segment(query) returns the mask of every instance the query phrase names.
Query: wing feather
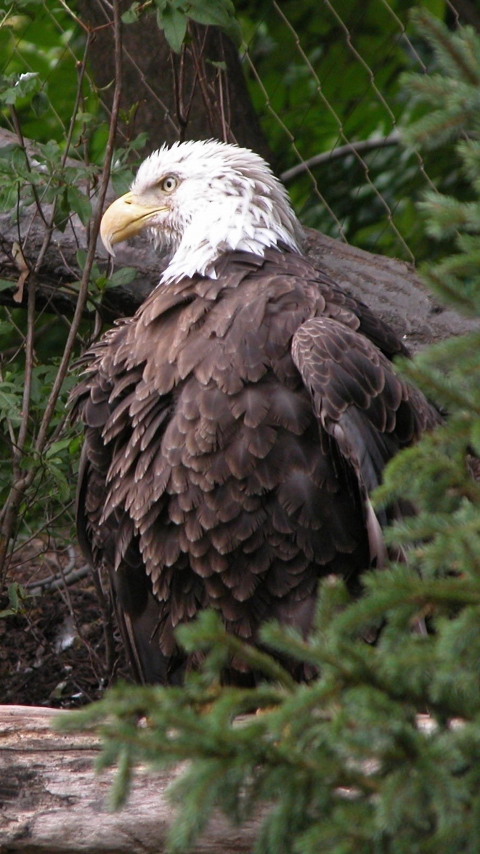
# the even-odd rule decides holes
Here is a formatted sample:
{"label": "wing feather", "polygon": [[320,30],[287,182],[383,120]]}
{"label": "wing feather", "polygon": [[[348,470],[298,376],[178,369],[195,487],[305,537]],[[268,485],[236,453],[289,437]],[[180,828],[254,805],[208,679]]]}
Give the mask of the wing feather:
{"label": "wing feather", "polygon": [[383,467],[398,449],[419,438],[422,432],[439,424],[441,420],[438,412],[427,400],[395,373],[392,363],[366,337],[328,317],[308,319],[297,331],[292,339],[292,357],[312,398],[314,409],[322,427],[336,442],[344,459],[351,464],[368,493],[380,483]]}

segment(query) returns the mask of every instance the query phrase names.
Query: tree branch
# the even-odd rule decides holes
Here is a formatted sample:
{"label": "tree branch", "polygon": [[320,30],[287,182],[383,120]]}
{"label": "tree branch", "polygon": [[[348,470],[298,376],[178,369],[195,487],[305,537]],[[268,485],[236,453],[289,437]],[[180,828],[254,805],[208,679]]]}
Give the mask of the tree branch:
{"label": "tree branch", "polygon": [[399,131],[393,131],[390,135],[376,139],[372,139],[350,143],[340,146],[330,151],[315,155],[299,164],[281,173],[280,178],[284,183],[287,183],[306,171],[326,163],[330,163],[335,160],[346,157],[354,153],[361,154],[390,146],[397,145],[401,142],[401,135]]}

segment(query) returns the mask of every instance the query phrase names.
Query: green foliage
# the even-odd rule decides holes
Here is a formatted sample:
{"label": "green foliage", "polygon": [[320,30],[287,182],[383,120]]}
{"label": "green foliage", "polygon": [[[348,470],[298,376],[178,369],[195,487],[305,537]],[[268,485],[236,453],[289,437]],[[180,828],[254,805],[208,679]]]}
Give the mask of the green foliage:
{"label": "green foliage", "polygon": [[480,146],[478,139],[480,128],[480,48],[478,36],[472,28],[466,27],[453,35],[439,22],[427,16],[417,16],[422,30],[431,40],[438,59],[439,73],[433,80],[407,76],[404,83],[420,103],[429,103],[431,110],[429,115],[413,123],[406,131],[406,138],[415,143],[427,144],[430,148],[441,151],[452,139],[455,144],[455,155],[460,165],[461,174],[470,187],[469,198],[465,199],[432,191],[424,194],[420,207],[427,221],[427,229],[436,240],[453,246],[454,254],[447,257],[431,272],[426,265],[422,270],[429,284],[443,300],[462,310],[478,316],[480,308],[478,278],[480,254]]}
{"label": "green foliage", "polygon": [[[333,236],[343,235],[349,242],[373,251],[415,259],[442,252],[419,228],[414,201],[425,186],[425,172],[431,180],[456,181],[455,167],[446,154],[421,161],[415,153],[397,145],[357,156],[353,151],[358,142],[380,139],[395,130],[401,118],[410,114],[411,107],[401,85],[401,72],[430,60],[420,40],[416,40],[408,23],[409,9],[419,5],[443,19],[448,5],[442,0],[395,0],[363,6],[360,11],[357,0],[338,0],[333,4],[320,4],[315,0],[294,0],[280,4],[239,0],[234,5],[228,0],[150,0],[146,3],[136,2],[123,14],[123,22],[133,22],[143,15],[156,13],[158,24],[175,53],[188,43],[187,20],[218,26],[238,44],[243,33],[244,67],[251,96],[274,156],[276,170],[280,173],[311,157],[352,143],[351,151],[293,179],[288,185],[295,207],[303,222]],[[403,30],[414,43],[402,38]]]}
{"label": "green foliage", "polygon": [[[45,229],[38,246],[31,248],[29,227],[22,232],[23,250],[16,244],[9,248],[21,273],[29,272],[24,259],[38,252],[38,265],[53,240],[68,227],[77,228],[76,217],[87,230],[92,213],[92,201],[101,176],[105,153],[98,141],[106,139],[97,96],[86,75],[84,36],[68,9],[52,0],[12,0],[0,14],[0,122],[15,132],[17,142],[0,148],[0,212],[10,213],[14,222],[20,212],[27,224],[29,216]],[[0,307],[0,580],[11,552],[26,540],[40,536],[46,543],[49,537],[72,539],[74,487],[80,440],[77,427],[73,428],[67,417],[68,392],[75,380],[63,360],[68,337],[68,320],[55,317],[49,320],[41,311],[34,316],[24,308]],[[132,179],[131,161],[146,142],[143,134],[117,149],[111,180],[117,192],[125,192]],[[90,272],[90,310],[94,309],[105,288],[127,284],[134,276],[130,268],[116,272],[111,278],[95,264]],[[76,275],[74,270],[64,288],[64,296],[74,302],[80,282],[70,281]],[[76,353],[92,332],[87,321],[81,328]],[[85,268],[87,252],[78,252],[77,276]],[[12,289],[18,283],[14,280],[1,279],[0,290]],[[35,146],[24,146],[23,137],[35,138]],[[28,290],[32,281],[31,275],[23,286]]]}
{"label": "green foliage", "polygon": [[[404,551],[409,560],[365,577],[365,596],[353,603],[341,581],[322,584],[314,632],[308,640],[275,625],[264,627],[262,652],[226,634],[214,614],[204,614],[199,621],[178,631],[183,646],[207,654],[202,672],[189,674],[184,689],[118,686],[103,699],[66,723],[100,729],[105,745],[101,763],[119,766],[113,804],[121,805],[137,761],[163,768],[190,759],[170,794],[182,807],[169,837],[171,852],[189,851],[215,807],[239,825],[266,807],[256,846],[257,852],[314,854],[325,849],[334,854],[477,853],[480,842],[480,531],[478,461],[480,451],[479,334],[441,344],[421,355],[404,370],[450,412],[447,425],[392,461],[376,501],[388,505],[407,498],[417,509],[416,515],[397,522],[387,534],[392,547]],[[361,77],[338,21],[312,14],[312,3],[284,3],[295,31],[305,33],[302,43],[309,65],[286,42],[277,19],[269,17],[270,5],[238,4],[274,113],[282,116],[305,157],[333,148],[341,129],[350,141],[388,132],[392,118],[382,102],[367,99],[373,68],[376,85],[387,93],[395,121],[402,115],[415,119],[410,139],[416,143],[435,140],[433,173],[458,192],[425,195],[422,209],[440,255],[454,244],[456,253],[427,272],[430,283],[442,297],[469,314],[478,314],[480,207],[478,120],[479,39],[469,30],[452,35],[433,18],[422,17],[422,26],[437,60],[438,75],[399,81],[398,71],[408,63],[402,46],[391,38],[410,3],[393,2],[367,9],[360,25],[355,1],[336,4],[368,62]],[[76,101],[83,107],[72,117],[79,81],[63,54],[56,26],[65,9],[46,1],[14,3],[0,31],[0,54],[8,57],[0,84],[1,115],[6,124],[15,113],[25,134],[40,139],[38,159],[32,171],[20,143],[0,156],[2,210],[21,205],[51,204],[51,226],[63,228],[73,210],[86,223],[97,167],[64,160],[81,140],[87,151],[100,150],[96,99],[87,92]],[[4,355],[0,380],[0,498],[5,507],[26,475],[32,475],[19,507],[17,530],[29,536],[60,513],[64,527],[79,439],[65,424],[65,402],[72,376],[68,376],[53,407],[44,441],[37,441],[65,341],[64,332],[37,317],[34,329],[21,308],[0,315],[0,349]],[[365,184],[353,162],[334,165],[322,180],[322,189],[341,201],[341,216],[349,233],[368,245],[393,248],[381,235],[383,210],[371,185]],[[409,153],[395,150],[375,153],[376,179],[386,200],[414,236],[412,246],[425,250],[412,201],[419,186]],[[186,17],[231,13],[230,3],[150,3],[175,50],[184,38]],[[262,677],[254,690],[220,686],[220,675],[229,656],[241,657]],[[268,650],[310,663],[319,676],[308,685],[296,685]],[[264,117],[269,137],[285,166],[293,165],[292,150],[277,120]],[[295,202],[317,225],[323,215],[310,200],[310,184],[294,187]],[[119,152],[114,180],[120,193],[129,179],[129,157],[141,140]],[[110,284],[102,270],[92,267],[93,300]],[[13,586],[6,614],[20,609],[22,592]],[[67,15],[59,29],[73,39],[81,39]],[[382,627],[375,646],[363,641],[373,628]],[[258,107],[265,105],[265,94],[250,81]],[[46,27],[24,26],[41,12]],[[440,2],[428,4],[438,16],[444,9]],[[125,283],[133,271],[114,274]],[[127,15],[135,16],[141,7],[135,3]],[[405,95],[415,93],[414,110]],[[425,620],[429,634],[418,631]]]}
{"label": "green foliage", "polygon": [[[53,138],[61,145],[72,116],[79,79],[77,60],[82,61],[84,48],[84,34],[77,26],[71,14],[56,0],[10,0],[0,12],[0,123],[4,124],[8,114],[8,106],[15,105],[25,137],[46,142]],[[86,86],[75,118],[74,145],[81,143],[84,130],[87,126],[94,146],[96,134],[103,135],[98,126],[99,101],[94,86]]]}
{"label": "green foliage", "polygon": [[62,151],[58,143],[53,140],[37,146],[35,168],[33,168],[21,145],[8,145],[0,149],[0,174],[2,182],[0,193],[0,210],[9,211],[15,210],[18,203],[27,206],[38,202],[45,205],[54,204],[53,223],[56,228],[63,232],[72,214],[76,214],[85,226],[88,222],[92,212],[90,199],[85,189],[94,176],[98,174],[98,167],[88,166],[78,160],[78,165],[65,165]]}
{"label": "green foliage", "polygon": [[[31,473],[32,481],[19,507],[16,529],[23,537],[30,536],[36,531],[50,530],[50,520],[58,519],[56,530],[58,536],[70,537],[73,520],[72,506],[73,502],[72,485],[75,481],[80,442],[79,431],[66,421],[68,392],[76,378],[72,375],[67,376],[63,383],[49,423],[48,441],[40,449],[35,446],[39,428],[45,413],[46,404],[58,371],[59,356],[52,355],[43,363],[32,368],[27,431],[21,454],[18,458],[18,471],[14,465],[17,443],[25,416],[24,388],[25,384],[25,367],[21,356],[3,369],[0,381],[0,436],[2,447],[0,458],[0,505],[5,506],[16,477]],[[17,310],[17,316],[23,314],[22,310]],[[52,336],[50,343],[54,341],[56,336]],[[4,308],[1,313],[8,314]]]}
{"label": "green foliage", "polygon": [[142,14],[155,11],[158,25],[163,32],[168,43],[174,52],[179,53],[185,40],[189,20],[208,26],[215,26],[219,28],[229,36],[235,44],[239,44],[241,40],[241,31],[235,13],[235,9],[231,0],[150,0],[150,2],[134,2],[127,11],[122,14],[123,23],[134,23]]}
{"label": "green foliage", "polygon": [[[345,236],[347,241],[368,250],[399,257],[430,258],[450,248],[434,244],[419,227],[415,202],[426,185],[426,176],[433,181],[458,184],[457,163],[449,150],[432,156],[424,152],[422,158],[401,144],[355,156],[356,143],[385,137],[411,116],[412,102],[405,92],[400,73],[412,68],[418,70],[422,62],[428,67],[427,80],[435,67],[435,59],[409,23],[409,11],[416,6],[429,9],[441,20],[446,14],[446,3],[397,1],[359,5],[355,0],[338,0],[334,3],[319,4],[313,0],[275,4],[239,0],[236,4],[254,70],[245,62],[248,83],[254,104],[276,158],[275,165],[279,173],[311,157],[351,144],[353,148],[341,158],[327,160],[287,184],[301,221],[335,237]],[[416,116],[428,113],[428,105],[415,105]]]}
{"label": "green foliage", "polygon": [[[424,352],[410,365],[404,365],[405,372],[423,386],[450,414],[444,429],[394,461],[380,495],[380,500],[389,501],[400,494],[414,499],[421,512],[415,520],[404,524],[402,535],[408,541],[408,529],[420,528],[429,565],[447,572],[449,567],[462,567],[467,555],[478,554],[478,479],[477,463],[474,455],[480,452],[480,396],[477,379],[480,371],[480,334],[449,340]],[[428,125],[431,145],[443,147],[446,133],[456,141],[456,155],[466,180],[470,181],[470,199],[466,201],[452,196],[428,191],[420,206],[430,233],[438,241],[452,240],[455,252],[435,266],[425,265],[422,269],[425,280],[440,299],[466,314],[479,317],[480,311],[480,185],[478,169],[480,158],[478,103],[478,82],[480,78],[480,38],[469,26],[452,34],[436,20],[424,15],[417,17],[439,59],[441,73],[435,98],[426,78],[407,78],[406,83],[418,98],[429,102],[432,112],[428,122],[422,119],[412,124],[406,132],[415,143],[422,139]],[[430,519],[430,509],[437,514]],[[434,499],[435,484],[439,492]],[[408,472],[417,473],[413,480]]]}
{"label": "green foliage", "polygon": [[[401,82],[401,71],[418,66],[417,54],[427,64],[431,59],[408,25],[408,11],[414,6],[431,9],[441,20],[448,6],[443,0],[393,0],[359,8],[357,0],[339,0],[334,4],[320,4],[315,0],[293,0],[283,3],[219,0],[137,0],[122,14],[125,24],[154,14],[172,49],[178,52],[188,41],[187,20],[220,27],[238,44],[242,36],[256,71],[245,59],[244,66],[251,96],[273,153],[278,173],[312,156],[331,151],[345,144],[381,138],[394,130],[402,117],[410,115],[411,105]],[[415,259],[448,253],[451,246],[432,242],[419,227],[414,201],[425,186],[425,173],[434,181],[458,185],[457,162],[447,151],[435,156],[425,156],[423,165],[412,151],[396,145],[383,149],[375,149],[359,158],[352,153],[326,163],[288,182],[293,202],[304,223],[373,251]],[[53,137],[62,145],[58,116],[66,127],[78,80],[75,65],[69,61],[72,52],[81,60],[83,34],[62,6],[51,0],[36,3],[18,0],[0,32],[0,56],[10,57],[1,73],[10,80],[6,89],[15,91],[20,74],[37,74],[36,90],[17,100],[25,136],[46,141]],[[92,160],[98,160],[104,140],[99,101],[94,84],[84,90],[73,137],[74,145],[84,145],[85,134]],[[415,108],[423,115],[429,111],[420,105]],[[411,45],[402,36],[402,27],[411,40]],[[64,198],[64,213],[69,204]]]}
{"label": "green foliage", "polygon": [[27,593],[18,583],[14,582],[8,586],[7,596],[8,594],[8,608],[0,610],[0,620],[10,616],[16,616],[23,613],[24,609],[23,602],[27,597]]}
{"label": "green foliage", "polygon": [[457,32],[451,33],[442,22],[425,13],[417,12],[411,16],[421,33],[429,40],[437,61],[438,73],[427,76],[407,75],[403,78],[403,82],[418,101],[428,104],[430,112],[414,123],[406,133],[406,137],[425,147],[437,149],[446,142],[457,139],[465,131],[475,134],[480,126],[479,112],[480,100],[480,51],[478,36],[472,27],[466,26]]}
{"label": "green foliage", "polygon": [[[255,848],[257,852],[315,854],[320,850],[351,852],[474,852],[479,832],[469,812],[478,800],[480,739],[480,575],[437,585],[404,568],[367,578],[365,598],[344,608],[349,599],[342,582],[323,585],[315,631],[307,643],[290,631],[272,625],[263,632],[265,644],[301,660],[308,660],[320,670],[319,678],[308,685],[292,686],[287,675],[253,689],[218,688],[219,672],[226,655],[241,655],[240,644],[225,633],[212,612],[181,632],[188,648],[211,650],[203,673],[189,675],[184,689],[118,686],[101,702],[65,720],[65,726],[100,727],[105,745],[102,764],[122,763],[115,798],[120,805],[134,764],[140,760],[162,769],[189,758],[189,767],[170,788],[170,798],[180,808],[170,834],[170,852],[189,852],[215,807],[223,811],[235,825],[251,819],[262,804],[266,809]],[[373,615],[388,616],[389,623],[374,648],[360,639],[361,631],[371,623]],[[426,637],[412,633],[411,624],[427,607],[434,612],[436,634]],[[244,647],[246,660],[270,676],[277,663]],[[451,618],[452,591],[459,612]]]}
{"label": "green foliage", "polygon": [[[185,649],[206,652],[203,671],[188,675],[184,689],[119,686],[103,700],[65,723],[100,729],[105,742],[104,762],[121,764],[115,803],[120,804],[137,760],[162,769],[189,758],[189,765],[169,790],[173,802],[179,806],[170,835],[170,852],[189,852],[215,807],[239,825],[265,809],[254,851],[264,854],[373,854],[459,854],[476,854],[480,844],[480,396],[480,336],[479,332],[436,345],[402,368],[450,413],[444,426],[392,460],[376,499],[377,506],[410,501],[417,513],[396,522],[387,533],[388,540],[406,559],[364,577],[364,596],[352,603],[342,581],[327,579],[322,583],[314,630],[307,641],[290,629],[271,624],[261,632],[265,651],[252,650],[226,634],[213,612],[177,632]],[[478,262],[479,182],[475,165],[480,163],[476,86],[466,87],[466,76],[480,78],[480,37],[468,29],[452,35],[434,19],[423,16],[423,28],[441,63],[445,93],[461,92],[466,123],[459,128],[454,94],[438,102],[434,120],[441,129],[453,113],[462,140],[456,143],[456,156],[470,183],[470,200],[429,195],[422,208],[432,235],[440,241],[451,235],[458,249],[452,258],[427,271],[435,291],[469,314],[479,314],[480,275]],[[263,678],[255,689],[220,687],[221,671],[230,656],[241,657]],[[269,658],[266,649],[309,663],[319,674],[309,685],[294,685],[277,660]],[[421,97],[430,97],[432,89],[412,77],[411,82]],[[373,627],[380,630],[374,646],[365,642]],[[409,133],[425,133],[423,118]]]}

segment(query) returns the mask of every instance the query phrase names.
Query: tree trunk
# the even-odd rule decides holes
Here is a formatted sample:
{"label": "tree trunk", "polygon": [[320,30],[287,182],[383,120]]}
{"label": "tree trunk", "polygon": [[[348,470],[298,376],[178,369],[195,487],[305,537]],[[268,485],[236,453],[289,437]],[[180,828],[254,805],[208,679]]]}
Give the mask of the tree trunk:
{"label": "tree trunk", "polygon": [[[118,127],[119,143],[135,137],[139,132],[147,132],[148,139],[145,151],[149,153],[164,144],[186,139],[203,139],[213,137],[254,149],[271,163],[272,155],[250,100],[237,50],[229,38],[216,28],[189,23],[189,37],[178,56],[172,52],[156,23],[155,14],[147,14],[135,23],[123,26],[122,118]],[[111,11],[90,0],[77,0],[81,19],[95,32],[88,55],[96,84],[108,109],[111,105],[114,75],[113,28],[111,24]],[[122,11],[131,6],[131,0],[123,0]]]}
{"label": "tree trunk", "polygon": [[[90,734],[63,734],[51,730],[56,717],[70,713],[54,709],[16,706],[0,706],[0,854],[118,854],[162,854],[173,813],[165,793],[168,784],[180,773],[178,768],[168,774],[138,769],[127,805],[115,813],[109,809],[109,794],[114,774],[112,768],[95,773],[94,764],[99,755],[99,742]],[[239,854],[251,850],[257,826],[254,822],[235,829],[220,816],[216,816],[194,850],[200,854]]]}

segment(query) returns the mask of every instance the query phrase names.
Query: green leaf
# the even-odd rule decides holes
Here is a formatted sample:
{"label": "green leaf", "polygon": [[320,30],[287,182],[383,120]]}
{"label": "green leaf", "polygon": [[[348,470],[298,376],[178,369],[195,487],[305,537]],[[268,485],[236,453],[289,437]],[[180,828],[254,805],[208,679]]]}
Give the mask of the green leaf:
{"label": "green leaf", "polygon": [[82,270],[85,265],[87,256],[87,252],[83,249],[79,249],[76,253],[76,262]]}
{"label": "green leaf", "polygon": [[70,208],[72,210],[78,215],[83,225],[87,225],[88,222],[91,216],[92,210],[90,199],[82,192],[72,185],[67,191],[67,197]]}
{"label": "green leaf", "polygon": [[480,420],[478,420],[473,423],[471,431],[471,439],[474,451],[478,456],[480,449]]}
{"label": "green leaf", "polygon": [[170,6],[166,6],[162,12],[159,8],[157,12],[157,20],[159,28],[163,31],[166,39],[171,48],[175,53],[179,53],[185,37],[188,19],[185,13]]}
{"label": "green leaf", "polygon": [[93,280],[93,284],[94,284],[98,292],[102,293],[107,286],[108,280],[105,274],[101,274],[96,276]]}
{"label": "green leaf", "polygon": [[122,168],[121,170],[112,172],[111,177],[112,185],[116,194],[120,196],[127,192],[129,189],[134,177],[132,172],[130,169]]}
{"label": "green leaf", "polygon": [[61,501],[67,501],[71,495],[70,485],[64,473],[61,469],[59,465],[62,462],[58,459],[48,460],[48,470],[53,479],[58,490],[58,496]]}
{"label": "green leaf", "polygon": [[16,582],[13,583],[8,586],[9,608],[0,611],[0,619],[5,617],[19,615],[24,609],[22,603],[27,597],[25,589]]}
{"label": "green leaf", "polygon": [[227,65],[225,61],[215,61],[207,59],[207,63],[210,65],[223,71],[227,71]]}
{"label": "green leaf", "polygon": [[121,15],[121,19],[123,23],[127,24],[134,23],[139,19],[140,13],[138,9],[140,5],[140,2],[134,2],[127,11],[126,11]]}
{"label": "green leaf", "polygon": [[15,425],[19,424],[21,420],[21,390],[12,383],[10,382],[4,382],[0,384],[0,417],[8,418],[11,423]]}
{"label": "green leaf", "polygon": [[0,102],[6,105],[15,105],[17,101],[38,90],[40,86],[40,81],[38,73],[34,72],[29,72],[18,75],[16,80],[11,78],[7,81],[5,79],[2,81],[5,87],[2,93],[0,91]]}
{"label": "green leaf", "polygon": [[24,152],[19,144],[15,142],[14,143],[10,143],[0,148],[0,160],[2,159],[11,160],[15,152]]}
{"label": "green leaf", "polygon": [[64,233],[71,211],[71,209],[68,198],[68,188],[64,187],[58,194],[56,198],[56,202],[54,214],[54,220],[55,226],[60,232]]}
{"label": "green leaf", "polygon": [[139,134],[136,138],[130,141],[128,145],[128,150],[131,151],[131,150],[136,151],[144,148],[148,140],[148,132],[144,132]]}
{"label": "green leaf", "polygon": [[52,459],[70,446],[71,442],[70,437],[67,437],[51,444],[45,455],[47,459]]}
{"label": "green leaf", "polygon": [[124,286],[128,284],[134,280],[138,271],[134,268],[130,267],[123,267],[112,274],[107,283],[107,287],[113,287]]}
{"label": "green leaf", "polygon": [[83,440],[81,436],[76,436],[75,438],[70,440],[70,442],[68,446],[69,454],[76,457],[80,452],[82,445]]}
{"label": "green leaf", "polygon": [[0,279],[0,291],[6,290],[9,289],[14,288],[16,284],[16,282],[8,280],[2,279]]}
{"label": "green leaf", "polygon": [[189,18],[197,22],[206,26],[216,26],[229,35],[236,45],[240,44],[242,37],[241,28],[235,16],[233,5],[226,0],[194,0],[189,6],[187,14]]}

